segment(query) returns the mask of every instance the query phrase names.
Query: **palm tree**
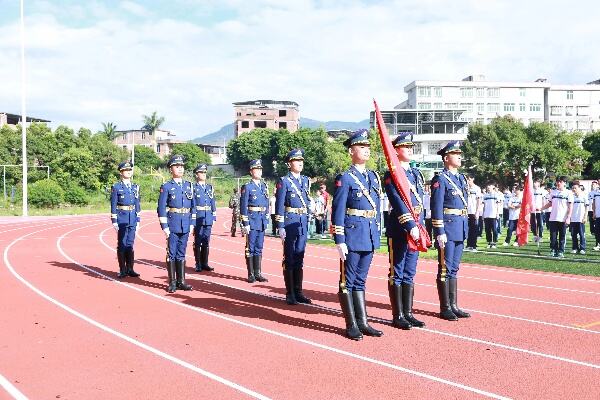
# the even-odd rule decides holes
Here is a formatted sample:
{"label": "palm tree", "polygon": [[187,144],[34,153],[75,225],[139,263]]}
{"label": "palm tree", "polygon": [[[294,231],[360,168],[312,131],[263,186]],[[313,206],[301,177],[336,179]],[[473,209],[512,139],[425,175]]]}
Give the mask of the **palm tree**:
{"label": "palm tree", "polygon": [[102,124],[103,128],[102,133],[109,139],[107,140],[113,141],[115,138],[117,134],[116,133],[116,128],[117,128],[116,124],[115,124],[111,122],[103,122]]}
{"label": "palm tree", "polygon": [[164,123],[165,119],[164,117],[158,117],[156,111],[154,111],[150,116],[144,115],[143,116],[142,115],[144,124],[143,129],[147,129],[152,134],[154,134],[157,129]]}

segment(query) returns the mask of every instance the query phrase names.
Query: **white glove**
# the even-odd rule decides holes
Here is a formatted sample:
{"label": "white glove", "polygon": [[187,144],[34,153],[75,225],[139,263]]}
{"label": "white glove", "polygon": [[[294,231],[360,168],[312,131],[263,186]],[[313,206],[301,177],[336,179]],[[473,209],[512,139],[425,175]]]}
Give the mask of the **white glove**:
{"label": "white glove", "polygon": [[279,228],[278,231],[279,236],[283,242],[285,240],[286,234],[285,228]]}
{"label": "white glove", "polygon": [[163,233],[164,232],[166,237],[168,238],[170,234],[170,230],[167,226],[167,228],[163,229]]}
{"label": "white glove", "polygon": [[242,228],[244,232],[248,235],[249,235],[250,231],[250,226],[248,225],[244,226]]}
{"label": "white glove", "polygon": [[194,234],[195,226],[196,225],[190,225],[190,234],[194,235],[192,234]]}
{"label": "white glove", "polygon": [[416,226],[412,228],[409,233],[412,238],[416,241],[418,241],[420,237],[420,233],[418,227]]}
{"label": "white glove", "polygon": [[118,224],[117,223],[113,223],[112,225],[116,232],[118,232],[119,228]]}
{"label": "white glove", "polygon": [[346,256],[348,253],[347,245],[344,243],[339,243],[341,244],[337,244],[336,247],[338,251],[339,257],[342,261],[345,261],[346,260]]}
{"label": "white glove", "polygon": [[437,235],[436,239],[440,248],[444,248],[445,246],[446,241],[447,243],[447,238],[446,234],[441,234],[443,235]]}

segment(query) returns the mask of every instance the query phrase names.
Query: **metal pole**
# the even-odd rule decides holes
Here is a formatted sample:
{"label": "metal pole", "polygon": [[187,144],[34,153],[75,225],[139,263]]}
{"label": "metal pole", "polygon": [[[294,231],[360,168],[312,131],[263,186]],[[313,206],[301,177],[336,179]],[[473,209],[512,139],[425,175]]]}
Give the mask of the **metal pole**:
{"label": "metal pole", "polygon": [[4,200],[6,201],[7,196],[6,193],[6,181],[5,183],[6,177],[5,179],[6,166],[3,166],[3,188]]}
{"label": "metal pole", "polygon": [[134,154],[134,146],[135,146],[134,142],[135,136],[135,132],[132,132],[132,141],[131,158],[131,163],[135,165],[134,162],[135,155]]}
{"label": "metal pole", "polygon": [[25,99],[26,93],[25,83],[26,85],[25,72],[25,35],[24,12],[24,0],[20,0],[20,16],[21,20],[20,22],[21,44],[21,101],[22,145],[22,153],[23,165],[22,169],[23,179],[23,190],[22,213],[24,217],[28,217],[28,202],[27,179],[27,162],[26,139],[26,103]]}
{"label": "metal pole", "polygon": [[49,179],[50,172],[50,168],[48,165],[47,170],[47,179]]}

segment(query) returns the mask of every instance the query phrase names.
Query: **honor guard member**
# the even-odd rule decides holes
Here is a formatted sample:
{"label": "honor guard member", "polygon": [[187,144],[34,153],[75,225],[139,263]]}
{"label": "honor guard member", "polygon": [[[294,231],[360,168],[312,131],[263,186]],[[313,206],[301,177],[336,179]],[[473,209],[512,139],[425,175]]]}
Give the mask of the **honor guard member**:
{"label": "honor guard member", "polygon": [[457,172],[462,163],[462,154],[459,141],[452,141],[436,153],[442,156],[445,167],[441,173],[432,179],[431,207],[432,211],[432,223],[438,251],[438,263],[437,288],[440,301],[440,315],[442,319],[454,321],[460,318],[467,318],[471,315],[461,310],[457,304],[457,276],[465,240],[468,234],[467,203],[468,187],[465,177]]}
{"label": "honor guard member", "polygon": [[140,213],[141,211],[139,194],[140,190],[138,185],[131,182],[131,178],[133,174],[133,164],[129,162],[124,162],[119,164],[118,168],[121,176],[121,181],[114,184],[111,190],[111,220],[114,228],[117,232],[118,236],[117,249],[117,255],[119,266],[119,271],[118,278],[122,278],[127,276],[136,277],[140,275],[133,270],[134,261],[134,249],[133,249],[137,226],[140,221]]}
{"label": "honor guard member", "polygon": [[195,201],[192,183],[182,179],[184,171],[184,160],[182,155],[173,155],[167,163],[173,179],[161,185],[157,211],[161,227],[167,237],[167,253],[166,260],[169,284],[167,292],[172,293],[178,289],[191,290],[192,286],[185,283],[185,256],[189,232],[193,233],[196,220],[195,209]]}
{"label": "honor guard member", "polygon": [[338,296],[346,324],[346,336],[353,340],[361,340],[364,335],[380,337],[384,333],[368,325],[365,298],[365,284],[374,251],[380,247],[380,210],[381,186],[379,178],[375,172],[366,169],[366,163],[370,157],[370,146],[367,129],[360,129],[352,134],[344,143],[352,159],[352,166],[346,171],[336,177],[332,208],[332,221],[334,236],[340,259],[340,276]]}
{"label": "honor guard member", "polygon": [[212,272],[215,268],[208,266],[209,247],[211,231],[214,221],[216,221],[216,206],[214,196],[214,190],[211,184],[206,183],[207,165],[203,163],[196,166],[193,171],[196,178],[196,183],[194,184],[195,206],[196,214],[194,243],[195,271],[200,272],[203,270]]}
{"label": "honor guard member", "polygon": [[267,185],[262,180],[262,169],[261,159],[250,161],[249,168],[252,180],[241,187],[240,210],[241,218],[246,237],[245,257],[248,275],[248,282],[252,283],[256,281],[263,282],[269,281],[261,275],[261,271],[262,253],[265,231],[268,225],[269,205],[269,194]]}
{"label": "honor guard member", "polygon": [[[419,240],[419,229],[416,223],[394,184],[389,170],[384,176],[384,187],[392,208],[388,222],[386,233],[388,243],[390,267],[388,286],[389,295],[392,308],[392,326],[407,330],[413,326],[418,327],[426,326],[423,322],[414,318],[412,311],[414,288],[414,278],[416,271],[419,252],[408,250],[408,234],[415,240]],[[410,167],[409,162],[412,157],[413,151],[412,132],[403,132],[392,142],[403,170],[398,172],[405,174],[410,188],[411,205],[418,216],[420,224],[424,224],[423,198],[424,194],[424,178],[419,169]]]}
{"label": "honor guard member", "polygon": [[286,163],[290,172],[285,176],[280,178],[276,187],[276,221],[279,235],[283,243],[284,256],[282,265],[286,291],[286,302],[291,305],[302,303],[310,304],[311,300],[304,296],[302,289],[303,279],[303,263],[308,231],[308,213],[310,209],[309,178],[301,174],[304,161],[304,153],[302,149],[293,149],[286,155]]}

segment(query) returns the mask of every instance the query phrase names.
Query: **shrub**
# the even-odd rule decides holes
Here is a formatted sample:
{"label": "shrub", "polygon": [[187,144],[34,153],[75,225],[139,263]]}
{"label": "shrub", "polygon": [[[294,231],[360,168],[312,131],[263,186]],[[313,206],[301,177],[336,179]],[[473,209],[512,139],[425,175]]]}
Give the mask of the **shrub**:
{"label": "shrub", "polygon": [[28,199],[30,204],[37,207],[55,207],[61,204],[64,200],[64,191],[57,182],[51,179],[44,179],[28,185]]}
{"label": "shrub", "polygon": [[90,200],[88,193],[81,187],[74,184],[70,184],[66,189],[65,187],[64,200],[71,205],[77,205],[81,206],[88,205]]}

